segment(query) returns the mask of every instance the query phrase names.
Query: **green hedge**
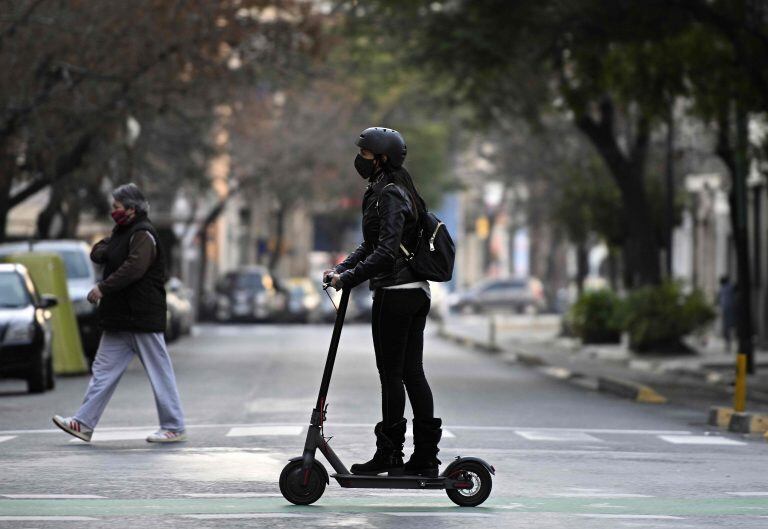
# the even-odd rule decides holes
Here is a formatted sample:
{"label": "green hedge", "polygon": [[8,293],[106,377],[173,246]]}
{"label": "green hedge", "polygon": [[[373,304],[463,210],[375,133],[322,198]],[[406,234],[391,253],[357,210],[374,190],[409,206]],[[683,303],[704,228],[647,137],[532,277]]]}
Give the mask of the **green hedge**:
{"label": "green hedge", "polygon": [[630,348],[637,352],[671,353],[687,351],[686,347],[682,341],[683,337],[709,324],[715,318],[715,312],[699,289],[686,294],[678,282],[666,282],[660,285],[645,287],[633,291],[623,300],[610,290],[589,291],[582,294],[566,315],[567,324],[584,343],[619,343],[622,330],[628,333]]}
{"label": "green hedge", "polygon": [[675,282],[666,282],[661,285],[640,288],[630,293],[622,304],[622,328],[629,333],[629,344],[631,349],[637,352],[680,352],[687,349],[681,340],[684,336],[704,327],[714,319],[715,313],[711,305],[707,302],[703,293],[697,289],[686,295],[680,284]]}
{"label": "green hedge", "polygon": [[621,331],[620,308],[621,301],[615,293],[607,289],[584,292],[572,306],[567,316],[569,329],[585,343],[619,343]]}

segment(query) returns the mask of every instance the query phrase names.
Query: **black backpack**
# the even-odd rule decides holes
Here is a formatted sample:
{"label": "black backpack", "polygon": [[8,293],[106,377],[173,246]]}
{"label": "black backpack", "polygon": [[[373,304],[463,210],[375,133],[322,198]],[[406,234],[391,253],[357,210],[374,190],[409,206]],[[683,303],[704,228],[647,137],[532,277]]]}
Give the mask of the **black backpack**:
{"label": "black backpack", "polygon": [[453,272],[455,257],[455,245],[445,225],[434,213],[427,211],[419,211],[419,229],[415,249],[411,252],[401,243],[400,248],[405,256],[406,261],[414,273],[419,279],[437,282],[446,282],[451,280]]}
{"label": "black backpack", "polygon": [[400,248],[406,256],[406,260],[416,276],[422,279],[437,282],[446,282],[451,280],[455,261],[455,245],[445,225],[439,218],[429,211],[421,212],[420,219],[421,226],[415,250],[410,253],[401,243]]}

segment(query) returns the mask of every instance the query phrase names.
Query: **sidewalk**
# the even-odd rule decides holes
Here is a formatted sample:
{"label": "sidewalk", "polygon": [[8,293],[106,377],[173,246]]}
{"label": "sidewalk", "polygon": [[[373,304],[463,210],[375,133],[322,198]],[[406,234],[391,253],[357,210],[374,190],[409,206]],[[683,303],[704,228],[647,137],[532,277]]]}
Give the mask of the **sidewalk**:
{"label": "sidewalk", "polygon": [[[711,405],[728,406],[732,405],[735,364],[735,353],[726,354],[723,342],[716,338],[709,338],[706,344],[693,340],[688,343],[700,354],[672,356],[637,355],[621,344],[611,345],[583,345],[576,339],[559,337],[559,315],[525,316],[450,316],[441,326],[441,335],[446,338],[501,357],[508,362],[532,366],[551,376],[572,382],[590,389],[610,393],[642,402],[660,403],[669,401],[678,404],[706,408]],[[768,411],[768,351],[756,351],[757,374],[748,376],[748,411]]]}

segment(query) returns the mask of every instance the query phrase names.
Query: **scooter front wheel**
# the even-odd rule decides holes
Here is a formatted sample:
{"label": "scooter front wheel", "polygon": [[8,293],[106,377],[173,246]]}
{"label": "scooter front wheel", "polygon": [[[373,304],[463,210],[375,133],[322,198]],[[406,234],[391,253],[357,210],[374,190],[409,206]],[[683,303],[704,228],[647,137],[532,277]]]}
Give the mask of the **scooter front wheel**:
{"label": "scooter front wheel", "polygon": [[299,505],[308,505],[313,503],[319,499],[324,492],[326,485],[324,478],[326,473],[321,463],[314,461],[313,466],[308,476],[305,477],[302,467],[302,460],[289,462],[281,472],[279,483],[280,490],[285,499],[294,504]]}
{"label": "scooter front wheel", "polygon": [[473,461],[467,461],[456,464],[451,471],[450,478],[465,481],[471,484],[471,488],[461,489],[450,489],[446,490],[447,494],[452,501],[456,504],[463,507],[474,507],[480,505],[489,497],[492,487],[492,480],[490,472],[480,463]]}

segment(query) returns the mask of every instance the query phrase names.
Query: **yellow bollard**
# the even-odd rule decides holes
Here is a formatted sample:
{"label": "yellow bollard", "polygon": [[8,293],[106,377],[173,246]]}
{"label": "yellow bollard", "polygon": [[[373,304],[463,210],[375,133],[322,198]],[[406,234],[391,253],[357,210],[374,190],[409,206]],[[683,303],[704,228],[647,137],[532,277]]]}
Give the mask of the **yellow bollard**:
{"label": "yellow bollard", "polygon": [[739,412],[744,412],[746,405],[746,382],[747,360],[747,355],[739,353],[737,356],[737,364],[734,397],[734,411]]}

